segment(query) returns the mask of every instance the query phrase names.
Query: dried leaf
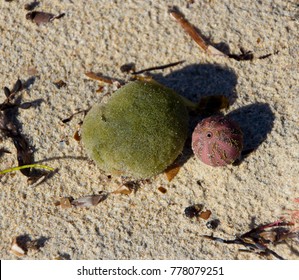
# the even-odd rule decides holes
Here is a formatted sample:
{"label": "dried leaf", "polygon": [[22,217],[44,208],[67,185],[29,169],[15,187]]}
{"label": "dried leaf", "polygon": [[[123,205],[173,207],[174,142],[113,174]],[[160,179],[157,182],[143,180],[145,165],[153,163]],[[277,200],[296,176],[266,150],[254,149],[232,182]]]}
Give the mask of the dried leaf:
{"label": "dried leaf", "polygon": [[72,199],[68,197],[65,197],[60,199],[60,204],[58,205],[60,205],[62,209],[66,209],[72,207],[71,201]]}
{"label": "dried leaf", "polygon": [[266,231],[262,232],[258,235],[261,237],[265,240],[269,242],[275,243],[273,242],[275,242],[277,237],[277,233],[274,231]]}
{"label": "dried leaf", "polygon": [[108,194],[103,192],[101,194],[97,195],[93,195],[82,197],[72,201],[71,204],[76,207],[88,207],[95,206],[106,199],[108,196]]}
{"label": "dried leaf", "polygon": [[210,215],[211,215],[211,211],[210,210],[206,210],[206,211],[201,212],[198,217],[205,220],[209,219]]}
{"label": "dried leaf", "polygon": [[48,13],[40,11],[34,11],[26,14],[26,19],[30,20],[38,25],[51,22],[56,19],[62,18],[65,14],[63,13],[56,16],[54,14],[50,13]]}
{"label": "dried leaf", "polygon": [[77,130],[74,135],[74,139],[79,142],[80,142],[81,138],[79,130]]}
{"label": "dried leaf", "polygon": [[241,235],[237,235],[235,239],[228,240],[217,237],[204,235],[203,237],[212,240],[228,244],[240,244],[244,246],[248,249],[248,252],[254,252],[259,254],[268,255],[272,255],[278,259],[283,260],[284,258],[279,255],[275,252],[267,247],[269,243],[275,245],[280,242],[285,240],[287,238],[294,238],[298,237],[298,232],[295,232],[295,236],[293,233],[291,227],[295,224],[281,220],[277,220],[277,221],[259,226]]}
{"label": "dried leaf", "polygon": [[20,246],[17,241],[17,237],[15,237],[12,242],[10,252],[17,256],[17,257],[21,257],[25,256],[26,253],[24,249],[20,247]]}
{"label": "dried leaf", "polygon": [[113,191],[112,194],[123,194],[128,195],[132,193],[133,189],[128,186],[124,184],[125,185],[120,186],[117,190]]}
{"label": "dried leaf", "polygon": [[158,190],[162,193],[165,194],[167,191],[167,189],[161,186],[159,188],[158,186]]}
{"label": "dried leaf", "polygon": [[173,179],[178,173],[181,167],[177,165],[173,165],[169,167],[164,171],[166,172],[164,172],[169,182],[173,180]]}

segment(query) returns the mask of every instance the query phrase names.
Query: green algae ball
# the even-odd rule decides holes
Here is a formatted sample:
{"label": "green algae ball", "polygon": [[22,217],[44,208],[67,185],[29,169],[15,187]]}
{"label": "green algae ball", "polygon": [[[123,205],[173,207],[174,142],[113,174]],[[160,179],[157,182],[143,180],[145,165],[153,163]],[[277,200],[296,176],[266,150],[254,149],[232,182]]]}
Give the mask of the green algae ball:
{"label": "green algae ball", "polygon": [[110,98],[107,103],[94,105],[85,117],[82,128],[82,141],[90,157],[96,162],[100,169],[113,174],[118,174],[135,178],[148,178],[164,171],[178,156],[182,152],[185,141],[187,137],[188,127],[188,112],[181,97],[174,91],[154,81],[139,81],[129,82],[114,93]]}

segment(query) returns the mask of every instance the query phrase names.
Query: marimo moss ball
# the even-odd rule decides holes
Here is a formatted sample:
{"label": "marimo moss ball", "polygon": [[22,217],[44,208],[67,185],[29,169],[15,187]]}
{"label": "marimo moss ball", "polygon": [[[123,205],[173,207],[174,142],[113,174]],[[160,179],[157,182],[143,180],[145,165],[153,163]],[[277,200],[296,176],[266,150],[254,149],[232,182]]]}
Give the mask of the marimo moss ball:
{"label": "marimo moss ball", "polygon": [[174,91],[154,81],[134,81],[127,84],[112,94],[107,103],[94,105],[85,117],[82,128],[82,141],[90,157],[96,162],[100,169],[111,173],[138,178],[148,178],[164,171],[178,156],[182,151],[187,136],[188,126],[188,112],[181,97]]}

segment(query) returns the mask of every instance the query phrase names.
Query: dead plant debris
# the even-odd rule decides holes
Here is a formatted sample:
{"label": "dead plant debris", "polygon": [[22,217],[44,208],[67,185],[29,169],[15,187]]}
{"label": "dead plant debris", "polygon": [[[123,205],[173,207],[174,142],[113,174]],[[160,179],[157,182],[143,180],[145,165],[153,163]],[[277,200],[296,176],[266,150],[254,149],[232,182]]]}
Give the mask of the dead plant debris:
{"label": "dead plant debris", "polygon": [[79,142],[81,141],[80,131],[78,129],[74,134],[74,136],[73,136],[76,141]]}
{"label": "dead plant debris", "polygon": [[79,114],[83,113],[84,117],[86,115],[89,110],[89,109],[85,110],[78,110],[78,111],[74,113],[70,116],[67,118],[60,120],[63,122],[61,123],[66,123],[70,122],[73,118],[75,116]]}
{"label": "dead plant debris", "polygon": [[48,238],[43,236],[36,239],[32,239],[29,235],[25,234],[13,238],[11,243],[10,252],[16,256],[19,257],[23,257],[27,255],[32,256],[39,252],[40,249],[45,246],[45,243],[50,239]]}
{"label": "dead plant debris", "polygon": [[157,70],[162,70],[168,68],[173,67],[177,65],[181,64],[185,62],[183,59],[182,61],[178,61],[178,62],[171,63],[164,65],[156,66],[144,69],[137,71],[133,71],[132,74],[135,75],[143,74],[143,73],[152,71]]}
{"label": "dead plant debris", "polygon": [[82,197],[75,199],[72,197],[63,197],[54,203],[55,206],[59,206],[63,209],[66,209],[74,207],[79,208],[95,206],[104,201],[108,198],[109,194],[109,193],[102,191],[98,194],[94,195],[90,195]]}
{"label": "dead plant debris", "polygon": [[126,185],[123,185],[121,186],[116,190],[111,193],[113,194],[121,194],[130,195],[132,193],[133,189]]}
{"label": "dead plant debris", "polygon": [[81,197],[72,201],[71,204],[72,206],[77,207],[89,207],[98,205],[101,202],[107,199],[108,195],[108,193],[102,191],[100,194],[96,195],[91,195],[83,197]]}
{"label": "dead plant debris", "polygon": [[203,235],[202,237],[219,242],[229,244],[239,244],[244,246],[247,250],[241,250],[243,251],[256,253],[260,255],[265,255],[267,256],[272,255],[278,259],[283,260],[284,258],[276,253],[276,252],[269,248],[269,245],[276,245],[286,240],[287,239],[298,238],[298,231],[296,232],[292,229],[293,223],[279,220],[272,223],[261,225],[245,233],[238,236],[234,239],[230,240],[223,239],[212,235]]}
{"label": "dead plant debris", "polygon": [[[15,98],[19,92],[21,92],[23,88],[23,85],[20,79],[18,79],[10,91],[8,87],[4,87],[4,92],[6,99],[0,106],[0,130],[5,137],[11,138],[17,151],[17,158],[19,166],[29,165],[34,163],[34,159],[33,150],[29,143],[27,139],[21,132],[20,126],[17,117],[18,109],[21,105],[16,103],[18,102]],[[32,175],[30,167],[26,169],[20,169],[21,173],[29,178]]]}
{"label": "dead plant debris", "polygon": [[[231,58],[236,60],[237,61],[251,61],[255,58],[253,52],[251,51],[245,51],[244,48],[240,47],[241,54],[235,54],[227,53],[227,54],[217,49],[205,40],[196,27],[195,27],[187,20],[183,14],[178,8],[179,7],[174,6],[169,8],[169,13],[177,22],[184,30],[197,44],[203,51],[209,55],[216,56],[221,56]],[[259,59],[263,59],[267,58],[273,54],[267,54],[256,58]],[[277,55],[278,52],[273,53]]]}
{"label": "dead plant debris", "polygon": [[212,212],[209,210],[205,210],[207,211],[203,211],[197,216],[202,219],[207,220],[210,218]]}
{"label": "dead plant debris", "polygon": [[164,172],[166,176],[168,181],[171,182],[178,173],[180,170],[181,166],[174,164],[167,168]]}
{"label": "dead plant debris", "polygon": [[58,15],[54,15],[54,14],[41,11],[33,11],[26,14],[26,19],[31,21],[37,24],[38,25],[49,23],[55,20],[55,19],[59,19],[65,16],[65,13],[62,13]]}
{"label": "dead plant debris", "polygon": [[167,191],[167,189],[161,186],[157,188],[159,189],[158,190],[163,194],[165,194]]}
{"label": "dead plant debris", "polygon": [[16,256],[18,257],[22,257],[25,256],[25,250],[18,244],[16,236],[14,239],[13,237],[13,240],[11,244],[10,252]]}
{"label": "dead plant debris", "polygon": [[114,82],[117,82],[117,80],[110,77],[108,77],[101,74],[103,73],[87,72],[85,74],[89,79],[94,80],[95,80],[101,83],[113,85]]}

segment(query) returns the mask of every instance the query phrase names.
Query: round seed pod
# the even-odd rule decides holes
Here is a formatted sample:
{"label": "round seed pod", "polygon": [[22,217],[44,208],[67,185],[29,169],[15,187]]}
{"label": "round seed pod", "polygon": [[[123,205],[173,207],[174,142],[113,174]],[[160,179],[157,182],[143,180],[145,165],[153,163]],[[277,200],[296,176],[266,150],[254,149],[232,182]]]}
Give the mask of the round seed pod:
{"label": "round seed pod", "polygon": [[174,91],[154,81],[134,81],[127,84],[115,92],[110,98],[106,104],[95,104],[85,117],[82,128],[82,141],[89,155],[97,164],[103,170],[111,173],[138,178],[148,178],[164,171],[177,157],[182,151],[187,136],[188,128],[188,112],[181,97]]}
{"label": "round seed pod", "polygon": [[224,166],[233,163],[240,156],[243,146],[243,134],[238,124],[228,118],[224,116],[216,115],[204,119],[196,126],[192,135],[192,148],[195,155],[203,162],[208,165],[213,166]]}

